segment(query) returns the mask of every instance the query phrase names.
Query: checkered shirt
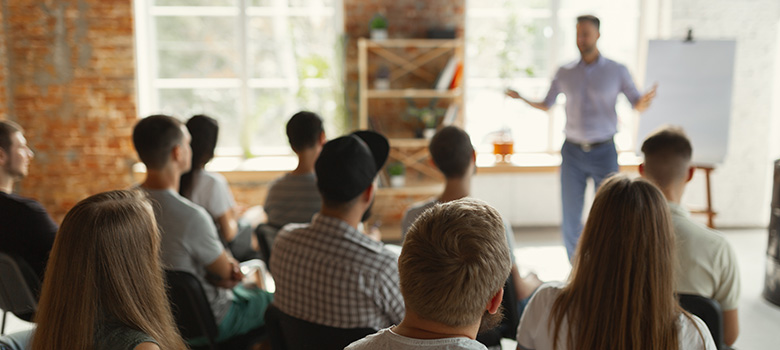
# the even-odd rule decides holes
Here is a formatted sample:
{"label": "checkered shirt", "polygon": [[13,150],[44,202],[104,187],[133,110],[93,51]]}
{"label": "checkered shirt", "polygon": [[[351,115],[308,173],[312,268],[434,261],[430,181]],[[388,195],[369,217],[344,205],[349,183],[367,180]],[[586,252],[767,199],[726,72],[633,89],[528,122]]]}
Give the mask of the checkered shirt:
{"label": "checkered shirt", "polygon": [[400,290],[397,263],[398,256],[385,248],[382,243],[376,242],[341,220],[315,213],[311,224],[289,224],[282,229],[274,242],[270,264],[276,286],[274,304],[282,311],[291,316],[314,323],[339,328],[370,328],[381,329],[399,323],[404,316],[405,308]]}

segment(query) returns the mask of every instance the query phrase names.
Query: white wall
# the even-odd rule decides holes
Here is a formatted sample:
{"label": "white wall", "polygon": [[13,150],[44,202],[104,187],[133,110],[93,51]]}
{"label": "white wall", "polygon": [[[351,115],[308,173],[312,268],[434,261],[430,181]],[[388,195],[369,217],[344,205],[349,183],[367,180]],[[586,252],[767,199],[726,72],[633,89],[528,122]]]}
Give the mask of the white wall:
{"label": "white wall", "polygon": [[[695,38],[720,39],[737,38],[737,48],[730,136],[726,161],[713,173],[713,206],[718,213],[715,222],[718,227],[762,227],[768,225],[772,186],[773,159],[780,158],[780,0],[671,0],[671,11],[664,11],[667,17],[658,22],[669,36],[660,39],[683,38],[689,27],[693,28]],[[524,174],[480,174],[474,181],[473,195],[494,204],[514,226],[554,226],[560,224],[560,187],[557,173],[528,173]],[[683,200],[690,207],[702,207],[705,203],[705,191],[703,173],[697,173]]]}

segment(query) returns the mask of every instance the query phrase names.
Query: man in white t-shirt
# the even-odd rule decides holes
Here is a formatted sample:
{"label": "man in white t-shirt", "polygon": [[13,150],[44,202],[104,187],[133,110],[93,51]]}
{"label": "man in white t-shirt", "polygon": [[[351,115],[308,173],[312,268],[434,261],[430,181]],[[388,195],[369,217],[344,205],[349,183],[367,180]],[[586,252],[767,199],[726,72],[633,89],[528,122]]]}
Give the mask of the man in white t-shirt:
{"label": "man in white t-shirt", "polygon": [[640,174],[660,188],[668,201],[676,236],[678,266],[676,286],[679,293],[701,295],[718,301],[723,311],[724,341],[727,345],[732,345],[739,335],[738,310],[738,303],[740,292],[740,275],[735,252],[721,233],[709,229],[691,220],[689,211],[680,205],[681,199],[687,183],[691,180],[695,169],[691,164],[692,146],[681,128],[667,127],[657,131],[645,140],[641,149],[645,156],[644,163],[639,166]]}
{"label": "man in white t-shirt", "polygon": [[422,214],[409,230],[404,242],[398,265],[401,290],[406,308],[406,313],[402,322],[396,326],[387,328],[349,345],[345,350],[426,349],[452,350],[459,349],[486,350],[485,346],[475,340],[479,329],[490,329],[501,321],[500,307],[503,296],[503,285],[510,272],[510,253],[504,234],[503,222],[497,211],[482,201],[467,198],[436,205]]}

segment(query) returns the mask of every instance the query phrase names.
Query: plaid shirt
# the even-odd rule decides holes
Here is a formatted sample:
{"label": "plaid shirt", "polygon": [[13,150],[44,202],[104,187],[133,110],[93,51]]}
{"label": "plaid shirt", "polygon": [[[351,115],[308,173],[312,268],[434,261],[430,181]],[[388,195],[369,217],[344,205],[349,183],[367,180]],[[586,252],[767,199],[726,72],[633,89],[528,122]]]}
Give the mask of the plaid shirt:
{"label": "plaid shirt", "polygon": [[311,224],[291,224],[284,227],[275,240],[270,263],[276,286],[274,304],[282,311],[291,316],[314,323],[339,328],[370,328],[381,329],[399,323],[404,316],[405,308],[400,290],[397,263],[398,256],[386,249],[381,242],[376,242],[341,220],[315,213]]}

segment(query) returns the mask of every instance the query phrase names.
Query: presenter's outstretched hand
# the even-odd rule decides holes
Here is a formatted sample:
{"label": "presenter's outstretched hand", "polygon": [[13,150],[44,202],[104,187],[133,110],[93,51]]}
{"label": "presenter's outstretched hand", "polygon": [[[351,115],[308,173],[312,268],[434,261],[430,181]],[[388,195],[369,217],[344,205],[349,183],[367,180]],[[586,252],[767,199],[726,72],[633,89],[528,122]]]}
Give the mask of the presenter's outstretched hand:
{"label": "presenter's outstretched hand", "polygon": [[505,95],[512,98],[517,99],[522,99],[518,92],[509,88],[508,87],[505,91]]}
{"label": "presenter's outstretched hand", "polygon": [[649,107],[656,95],[657,82],[648,92],[641,96],[639,100],[633,108],[641,113],[645,111]]}

